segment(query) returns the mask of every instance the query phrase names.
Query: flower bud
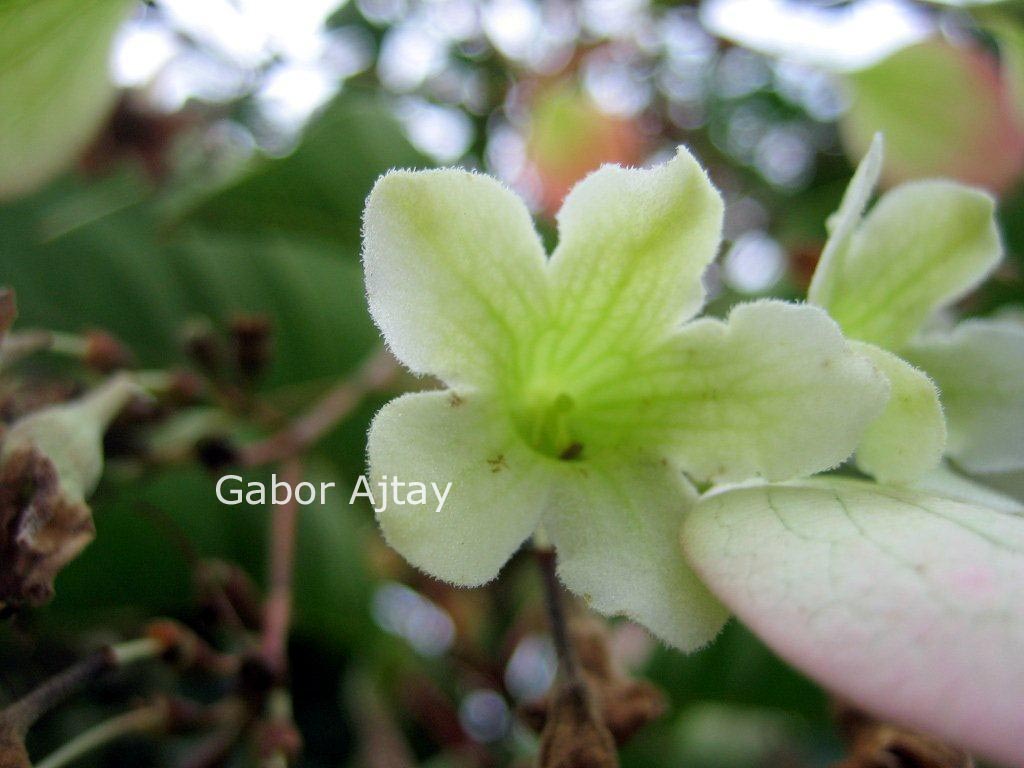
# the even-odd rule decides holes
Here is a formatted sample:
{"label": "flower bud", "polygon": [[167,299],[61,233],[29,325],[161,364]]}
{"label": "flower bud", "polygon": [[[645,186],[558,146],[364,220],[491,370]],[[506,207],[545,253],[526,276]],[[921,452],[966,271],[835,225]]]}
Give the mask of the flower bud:
{"label": "flower bud", "polygon": [[48,407],[19,419],[5,434],[0,454],[0,604],[18,606],[25,604],[38,605],[47,601],[53,594],[53,579],[63,566],[76,556],[94,537],[95,531],[90,510],[84,501],[99,481],[103,466],[103,435],[108,425],[138,388],[126,375],[115,376],[78,401]]}
{"label": "flower bud", "polygon": [[231,320],[231,329],[235,366],[243,384],[250,385],[257,381],[269,366],[272,352],[272,329],[269,319],[262,315],[240,315]]}
{"label": "flower bud", "polygon": [[118,339],[110,333],[100,330],[91,330],[84,336],[85,345],[83,353],[83,362],[89,368],[102,374],[110,374],[116,371],[130,367],[134,361],[131,351]]}

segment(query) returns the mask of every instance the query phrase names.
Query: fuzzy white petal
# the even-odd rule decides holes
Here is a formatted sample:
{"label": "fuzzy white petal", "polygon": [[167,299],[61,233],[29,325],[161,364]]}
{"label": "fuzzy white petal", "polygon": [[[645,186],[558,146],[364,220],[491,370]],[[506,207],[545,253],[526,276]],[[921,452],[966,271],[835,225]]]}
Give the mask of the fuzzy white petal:
{"label": "fuzzy white petal", "polygon": [[559,241],[549,266],[561,335],[550,354],[566,366],[581,356],[588,360],[610,349],[628,348],[659,341],[669,330],[698,312],[704,297],[701,275],[715,256],[720,242],[723,213],[723,201],[698,163],[683,147],[671,161],[648,171],[606,165],[580,182],[568,195],[558,215]]}
{"label": "fuzzy white petal", "polygon": [[664,641],[682,650],[692,650],[707,644],[719,631],[729,614],[707,590],[678,551],[677,536],[683,518],[696,499],[696,493],[677,468],[669,462],[637,453],[633,458],[606,464],[592,462],[566,470],[573,475],[559,485],[544,524],[557,549],[559,575],[567,587],[581,596],[593,609],[608,615],[624,615],[640,623]]}
{"label": "fuzzy white petal", "polygon": [[1024,468],[1024,324],[1009,321],[969,320],[956,327],[952,333],[935,333],[911,342],[904,355],[932,376],[939,387],[949,427],[949,455],[967,470],[979,472],[1003,472]]}
{"label": "fuzzy white petal", "polygon": [[726,322],[704,319],[689,324],[651,355],[640,355],[625,368],[626,376],[592,383],[585,402],[606,443],[628,443],[662,449],[694,478],[719,482],[737,481],[759,476],[771,479],[788,479],[828,469],[849,458],[870,422],[882,413],[890,389],[886,379],[867,358],[853,350],[835,323],[818,307],[763,301],[735,306]]}
{"label": "fuzzy white petal", "polygon": [[415,372],[433,374],[452,384],[486,385],[517,367],[528,340],[547,311],[547,287],[543,272],[546,256],[522,200],[490,176],[448,169],[427,171],[393,171],[379,180],[368,198],[364,218],[364,266],[370,311],[394,354]]}
{"label": "fuzzy white petal", "polygon": [[1003,254],[994,215],[996,202],[985,192],[948,181],[933,180],[904,184],[883,196],[850,237],[839,264],[825,267],[833,273],[822,305],[838,321],[847,335],[898,352],[935,311],[967,293],[990,273]]}
{"label": "fuzzy white petal", "polygon": [[885,410],[868,428],[858,447],[856,457],[858,466],[880,482],[902,484],[912,482],[940,463],[946,443],[946,425],[937,389],[927,375],[892,353],[870,344],[853,342],[854,348],[869,358],[887,378],[891,388],[891,395]]}
{"label": "fuzzy white petal", "polygon": [[444,391],[406,394],[385,405],[373,420],[368,437],[369,479],[375,489],[385,476],[407,482],[434,483],[443,490],[450,481],[451,488],[440,512],[430,494],[424,506],[398,505],[392,500],[376,515],[386,541],[415,566],[433,576],[461,586],[475,586],[491,580],[524,540],[533,533],[545,506],[551,480],[542,461],[522,445],[503,414],[491,400],[471,392]]}

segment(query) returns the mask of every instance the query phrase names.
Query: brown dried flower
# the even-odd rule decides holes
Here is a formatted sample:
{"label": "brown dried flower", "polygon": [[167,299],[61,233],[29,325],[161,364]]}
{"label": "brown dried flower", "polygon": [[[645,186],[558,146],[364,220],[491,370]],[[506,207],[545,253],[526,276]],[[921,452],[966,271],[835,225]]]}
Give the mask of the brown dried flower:
{"label": "brown dried flower", "polygon": [[[643,726],[661,716],[666,708],[665,697],[659,689],[647,681],[634,679],[625,674],[614,662],[608,648],[607,628],[604,623],[589,617],[578,617],[571,622],[570,631],[583,675],[605,724],[619,746],[623,745]],[[548,696],[521,708],[520,713],[525,722],[536,731],[544,730],[551,706]]]}
{"label": "brown dried flower", "polygon": [[540,768],[618,768],[619,764],[615,742],[610,732],[603,722],[583,682],[566,681],[558,684],[548,706],[546,724],[542,733],[538,762]]}
{"label": "brown dried flower", "polygon": [[103,465],[102,437],[106,427],[135,391],[135,386],[127,377],[117,376],[77,401],[48,407],[20,419],[5,433],[0,453],[0,604],[15,606],[42,604],[52,597],[54,579],[57,573],[91,541],[95,534],[90,510],[85,501],[99,480]]}
{"label": "brown dried flower", "polygon": [[969,754],[962,750],[939,741],[930,736],[876,720],[865,713],[849,705],[838,704],[836,717],[839,727],[850,744],[850,755],[835,768],[974,768],[975,763]]}

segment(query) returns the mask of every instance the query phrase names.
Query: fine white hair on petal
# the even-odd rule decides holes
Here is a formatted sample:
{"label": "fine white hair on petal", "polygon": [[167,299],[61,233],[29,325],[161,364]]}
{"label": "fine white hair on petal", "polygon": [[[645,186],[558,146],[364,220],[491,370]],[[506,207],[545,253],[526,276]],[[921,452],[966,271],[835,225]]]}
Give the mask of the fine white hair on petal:
{"label": "fine white hair on petal", "polygon": [[886,377],[893,392],[885,410],[868,428],[857,449],[856,459],[859,468],[882,483],[906,484],[915,481],[926,472],[935,468],[941,461],[946,444],[946,424],[937,388],[926,374],[894,354],[870,344],[854,342],[854,348],[869,358]]}
{"label": "fine white hair on petal", "polygon": [[[703,318],[687,325],[655,351],[632,362],[630,379],[607,385],[607,393],[592,395],[604,427],[621,429],[622,438],[664,449],[695,479],[730,483],[752,477],[788,479],[826,470],[849,458],[870,422],[882,412],[890,392],[887,380],[868,358],[853,349],[831,317],[815,306],[763,300],[735,306],[726,321]],[[638,405],[626,412],[618,404],[629,399]]]}
{"label": "fine white hair on petal", "polygon": [[[463,586],[474,586],[490,581],[522,542],[534,532],[546,503],[550,483],[546,465],[522,443],[500,407],[489,397],[466,389],[405,394],[384,406],[374,419],[368,435],[369,480],[377,510],[377,518],[387,542],[415,566],[437,578]],[[396,504],[392,497],[384,507],[379,484],[395,478],[428,484],[425,504]],[[451,485],[439,510],[431,483],[436,483],[441,493]]]}
{"label": "fine white hair on petal", "polygon": [[514,193],[489,176],[452,169],[422,171],[391,171],[378,181],[367,200],[363,225],[363,260],[370,311],[393,353],[414,372],[433,374],[452,384],[486,385],[518,363],[516,356],[538,323],[546,316],[548,301],[544,272],[545,254],[526,207]]}
{"label": "fine white hair on petal", "polygon": [[558,317],[571,328],[564,345],[571,350],[580,335],[590,340],[589,346],[598,350],[606,341],[626,347],[661,339],[666,332],[697,313],[704,301],[703,272],[716,256],[721,240],[724,205],[720,196],[695,158],[682,146],[671,161],[651,169],[629,169],[607,164],[578,183],[566,198],[558,214],[559,242],[548,264]]}

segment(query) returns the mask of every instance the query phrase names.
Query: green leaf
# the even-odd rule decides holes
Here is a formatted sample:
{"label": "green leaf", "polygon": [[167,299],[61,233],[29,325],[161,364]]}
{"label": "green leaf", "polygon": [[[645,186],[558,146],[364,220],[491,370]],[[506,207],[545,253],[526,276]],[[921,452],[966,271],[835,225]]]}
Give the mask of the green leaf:
{"label": "green leaf", "polygon": [[[372,588],[368,553],[377,535],[373,522],[359,505],[348,506],[351,490],[341,481],[337,488],[328,492],[327,503],[300,507],[296,539],[296,555],[294,579],[295,628],[307,636],[331,643],[357,647],[373,631],[369,614]],[[317,461],[307,471],[305,478],[319,488],[320,481],[337,479],[336,475],[328,465]],[[256,562],[265,561],[265,547],[261,547],[258,558],[249,567],[256,568]]]}
{"label": "green leaf", "polygon": [[160,221],[147,203],[136,203],[142,192],[134,185],[116,184],[96,188],[64,187],[0,208],[0,280],[18,291],[20,328],[36,326],[72,332],[99,327],[115,333],[134,349],[142,365],[162,367],[180,359],[180,335],[186,322],[200,315],[222,323],[239,312],[264,312],[274,324],[275,342],[273,366],[265,386],[327,381],[354,367],[378,341],[366,310],[359,266],[321,247],[277,237],[223,236],[182,228],[172,240],[160,235]]}
{"label": "green leaf", "polygon": [[962,745],[996,761],[1016,764],[1024,750],[1024,732],[1018,727],[1024,668],[1019,659],[1024,625],[1024,518],[917,492],[837,479],[732,490],[707,496],[685,520],[682,537],[687,557],[715,594],[780,655],[836,693],[878,715]]}
{"label": "green leaf", "polygon": [[824,306],[848,336],[898,352],[935,311],[967,293],[990,273],[1003,254],[995,217],[995,201],[986,193],[947,181],[927,181],[904,184],[883,196],[852,235],[837,264],[825,266],[832,271],[828,301]]}
{"label": "green leaf", "polygon": [[966,470],[977,472],[1002,472],[1024,468],[1024,324],[1009,321],[969,320],[960,324],[950,333],[930,334],[911,343],[905,353],[909,360],[927,372],[939,386],[949,428],[949,455]]}
{"label": "green leaf", "polygon": [[522,199],[489,176],[457,170],[414,171],[395,171],[379,180],[366,203],[364,264],[370,311],[395,355],[415,372],[435,374],[450,383],[493,384],[505,377],[515,377],[524,363],[525,348],[548,313],[544,250]]}
{"label": "green leaf", "polygon": [[543,526],[557,548],[559,578],[592,608],[606,615],[624,615],[642,624],[662,640],[687,652],[707,644],[720,630],[729,614],[707,590],[677,551],[677,535],[684,516],[697,496],[678,468],[666,461],[639,452],[614,463],[588,462],[586,466],[565,471],[571,476],[556,485]]}
{"label": "green leaf", "polygon": [[1008,4],[1014,0],[926,0],[934,4],[956,7],[966,8],[990,5]]}
{"label": "green leaf", "polygon": [[[149,204],[133,202],[143,196],[137,188],[118,184],[83,188],[62,186],[0,208],[0,280],[18,290],[20,328],[44,327],[73,332],[101,326],[130,344],[143,365],[161,368],[178,364],[182,324],[198,315],[222,322],[237,312],[266,312],[275,327],[275,346],[266,388],[298,387],[311,398],[355,368],[380,341],[366,310],[359,265],[320,245],[277,237],[220,236],[186,227],[167,238]],[[262,510],[224,506],[216,501],[212,478],[196,470],[169,469],[153,479],[102,483],[93,505],[99,537],[62,575],[57,584],[56,616],[82,615],[80,609],[138,606],[147,613],[183,610],[190,601],[190,565],[175,543],[179,533],[203,554],[239,560],[258,573],[265,559]],[[357,523],[362,510],[306,508],[300,518],[296,616],[303,630],[325,642],[348,642],[364,619],[368,596],[362,584],[361,551],[368,530]],[[353,474],[363,470],[365,426],[371,413],[364,411],[342,430],[348,436],[332,444],[330,459]],[[163,521],[169,515],[175,522],[169,529]]]}
{"label": "green leaf", "polygon": [[946,426],[936,387],[926,375],[894,354],[869,344],[854,342],[854,348],[869,358],[888,380],[891,388],[891,396],[882,415],[869,426],[857,448],[856,459],[858,467],[882,483],[906,484],[919,478],[922,474],[938,465],[942,457],[946,441]]}
{"label": "green leaf", "polygon": [[260,160],[238,178],[194,201],[182,215],[184,221],[201,224],[217,231],[276,238],[284,235],[292,240],[315,241],[320,245],[327,244],[344,254],[357,255],[360,245],[360,224],[365,199],[379,176],[393,167],[425,167],[431,163],[411,148],[399,125],[380,100],[361,94],[342,94],[306,130],[296,150],[285,158]]}
{"label": "green leaf", "polygon": [[171,468],[151,477],[121,480],[114,476],[103,482],[92,501],[97,531],[96,540],[64,570],[57,582],[57,597],[47,611],[62,619],[68,617],[88,620],[93,612],[112,609],[169,612],[184,610],[193,599],[193,555],[259,563],[265,549],[257,543],[252,509],[228,507],[217,502],[213,487],[214,480],[197,468]]}
{"label": "green leaf", "polygon": [[32,191],[68,166],[90,140],[113,102],[115,91],[106,72],[112,37],[134,3],[127,0],[6,0],[0,7],[0,200]]}

